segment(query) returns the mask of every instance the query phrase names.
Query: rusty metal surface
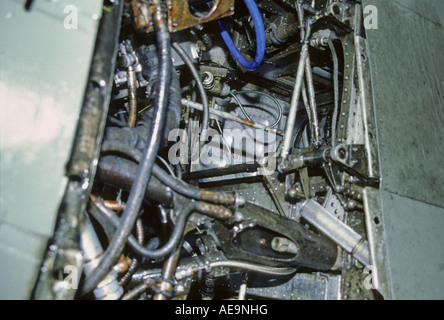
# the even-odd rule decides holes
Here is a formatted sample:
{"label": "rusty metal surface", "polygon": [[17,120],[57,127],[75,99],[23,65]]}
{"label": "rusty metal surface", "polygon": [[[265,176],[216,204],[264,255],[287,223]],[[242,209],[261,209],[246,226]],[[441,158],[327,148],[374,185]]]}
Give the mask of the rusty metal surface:
{"label": "rusty metal surface", "polygon": [[[234,0],[215,0],[211,9],[203,16],[199,17],[190,12],[188,1],[178,0],[167,0],[168,22],[169,32],[175,32],[189,28],[197,25],[226,17],[232,15],[234,12]],[[133,0],[131,4],[133,12],[134,22],[137,29],[141,29],[148,32],[153,30],[154,28],[153,24],[151,20],[152,6],[143,1]]]}
{"label": "rusty metal surface", "polygon": [[199,206],[199,210],[200,212],[208,215],[217,219],[225,220],[228,219],[232,218],[233,214],[232,213],[229,209],[222,206],[207,203],[203,202],[200,202]]}
{"label": "rusty metal surface", "polygon": [[201,190],[200,192],[200,196],[202,201],[208,201],[215,204],[234,205],[236,202],[236,197],[234,193],[214,192],[205,190]]}
{"label": "rusty metal surface", "polygon": [[154,30],[154,26],[151,20],[151,14],[153,11],[153,7],[152,5],[148,5],[148,3],[136,0],[131,1],[132,12],[133,10],[133,16],[135,27],[138,29],[142,29],[146,31],[149,31]]}
{"label": "rusty metal surface", "polygon": [[201,17],[197,17],[191,13],[187,1],[179,0],[168,0],[168,7],[169,27],[171,32],[175,32],[181,30],[200,24],[219,19],[230,15],[234,13],[234,0],[216,0],[213,6],[205,16]]}

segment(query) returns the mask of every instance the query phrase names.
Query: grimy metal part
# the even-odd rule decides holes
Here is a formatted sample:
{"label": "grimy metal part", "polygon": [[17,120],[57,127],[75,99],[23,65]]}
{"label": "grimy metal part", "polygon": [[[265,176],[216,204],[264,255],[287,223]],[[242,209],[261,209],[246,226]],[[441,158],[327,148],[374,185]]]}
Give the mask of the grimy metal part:
{"label": "grimy metal part", "polygon": [[[170,32],[175,32],[201,24],[220,19],[232,15],[234,12],[234,0],[219,0],[213,1],[212,7],[205,14],[193,13],[189,6],[189,2],[177,0],[167,0],[167,4],[169,27]],[[153,24],[151,18],[151,14],[153,9],[151,5],[144,1],[136,0],[132,0],[131,4],[134,14],[134,21],[137,28],[146,31],[153,31]]]}

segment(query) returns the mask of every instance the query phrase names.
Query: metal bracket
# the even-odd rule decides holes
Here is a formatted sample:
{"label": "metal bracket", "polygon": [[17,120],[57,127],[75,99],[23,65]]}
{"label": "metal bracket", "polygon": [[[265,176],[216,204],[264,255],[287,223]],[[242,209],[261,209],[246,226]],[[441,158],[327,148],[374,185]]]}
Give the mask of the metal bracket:
{"label": "metal bracket", "polygon": [[340,144],[335,147],[331,149],[330,156],[332,160],[344,166],[352,171],[357,174],[363,177],[367,177],[368,173],[366,149],[364,145],[351,144],[351,145],[344,144]]}

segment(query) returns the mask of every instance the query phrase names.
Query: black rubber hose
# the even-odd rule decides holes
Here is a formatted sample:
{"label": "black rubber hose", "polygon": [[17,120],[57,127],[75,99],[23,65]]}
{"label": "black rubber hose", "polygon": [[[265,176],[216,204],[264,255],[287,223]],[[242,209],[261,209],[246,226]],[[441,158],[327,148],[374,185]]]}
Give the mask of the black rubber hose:
{"label": "black rubber hose", "polygon": [[[154,164],[152,170],[153,175],[162,183],[169,187],[176,192],[186,197],[199,200],[201,195],[201,190],[194,186],[188,184],[171,176],[161,168],[158,165]],[[142,158],[142,153],[138,149],[116,142],[106,142],[102,147],[102,152],[119,152],[128,156],[137,162],[140,162]]]}
{"label": "black rubber hose", "polygon": [[[127,160],[126,158],[115,155],[103,155],[100,159],[97,170],[96,179],[97,179],[106,184],[125,191],[130,192],[132,186],[137,173],[138,165],[131,160]],[[160,203],[166,205],[172,205],[174,201],[174,194],[172,190],[164,184],[162,183],[153,175],[150,180],[145,193],[145,198],[156,203]],[[144,155],[139,151],[140,157]]]}
{"label": "black rubber hose", "polygon": [[[136,253],[140,255],[151,259],[155,259],[164,257],[173,251],[177,246],[182,238],[187,221],[191,214],[196,211],[198,212],[201,205],[199,202],[191,201],[186,204],[181,210],[180,214],[178,216],[172,233],[169,239],[165,245],[158,249],[152,250],[143,246],[131,235],[128,238],[128,242],[131,249]],[[110,210],[104,206],[104,204],[99,201],[93,201],[98,210],[93,212],[93,215],[99,223],[104,223],[102,224],[109,227],[110,223],[116,229],[120,227],[121,223],[120,219]]]}
{"label": "black rubber hose", "polygon": [[[233,194],[223,192],[211,191],[207,191],[200,189],[174,177],[169,174],[156,164],[154,164],[152,171],[154,178],[150,181],[154,182],[158,180],[163,184],[161,189],[157,190],[153,189],[153,193],[148,195],[148,198],[155,200],[157,194],[159,197],[157,200],[165,199],[165,203],[170,203],[172,198],[163,186],[164,185],[170,188],[176,193],[188,198],[198,200],[227,205],[234,205],[234,200],[239,204],[243,202],[242,198],[233,199]],[[118,184],[115,178],[121,179],[120,183],[124,186],[130,178],[127,176],[128,172],[128,164],[122,168],[120,167],[122,163],[129,160],[122,159],[114,161],[115,168],[111,167],[107,164],[109,156],[104,156],[99,163],[99,177],[105,182],[112,180],[114,185]],[[109,141],[102,145],[102,152],[117,152],[126,156],[139,163],[142,157],[142,153],[138,150],[122,143]],[[104,170],[107,165],[109,170]],[[102,175],[102,169],[105,171]],[[104,160],[104,164],[100,163]],[[118,177],[114,176],[118,173]]]}
{"label": "black rubber hose", "polygon": [[139,166],[137,175],[128,198],[127,204],[122,217],[121,223],[97,267],[83,282],[82,293],[85,294],[93,290],[107,274],[111,269],[118,259],[133,228],[144,197],[146,188],[149,182],[159,147],[163,136],[168,104],[168,89],[170,85],[171,77],[171,52],[170,37],[167,26],[165,8],[163,4],[159,1],[155,1],[155,10],[153,17],[156,33],[156,37],[158,45],[160,66],[158,89],[158,94],[155,107],[155,116],[153,120],[153,128],[149,143],[143,158]]}
{"label": "black rubber hose", "polygon": [[[170,188],[176,193],[188,198],[209,202],[214,204],[233,205],[242,205],[245,201],[243,198],[235,196],[235,194],[231,193],[212,191],[203,190],[197,187],[191,185],[170,175],[157,165],[154,163],[152,170],[153,176],[166,186]],[[141,153],[139,150],[117,142],[108,142],[102,145],[102,152],[119,152],[129,157],[135,161],[140,163]]]}
{"label": "black rubber hose", "polygon": [[[137,40],[144,43],[135,47],[139,61],[142,66],[142,71],[143,77],[147,80],[148,84],[146,88],[148,100],[146,101],[147,105],[155,105],[155,100],[158,94],[157,92],[157,88],[159,69],[159,60],[157,52],[157,48],[150,34],[145,34],[146,35],[142,39]],[[166,123],[167,129],[165,131],[163,148],[169,145],[168,136],[170,131],[179,127],[181,117],[182,107],[181,101],[182,95],[182,89],[180,83],[178,74],[175,68],[171,68],[171,81],[169,90],[168,113]],[[136,131],[144,138],[150,136],[151,123],[153,116],[153,108],[150,107],[142,112],[142,120],[138,122]]]}
{"label": "black rubber hose", "polygon": [[[99,200],[93,200],[94,205],[90,206],[88,212],[102,227],[109,241],[111,240],[115,233],[115,231],[120,225],[120,220],[113,211],[106,207],[104,203]],[[129,235],[128,239],[128,243],[131,249],[135,252],[139,252],[138,247],[140,247],[139,241],[132,235]],[[147,250],[151,250],[155,248],[148,247]]]}
{"label": "black rubber hose", "polygon": [[191,59],[184,49],[180,45],[180,44],[175,42],[172,45],[175,50],[185,63],[189,69],[196,83],[201,96],[201,98],[203,109],[202,131],[208,129],[209,123],[209,106],[207,96],[198,72]]}

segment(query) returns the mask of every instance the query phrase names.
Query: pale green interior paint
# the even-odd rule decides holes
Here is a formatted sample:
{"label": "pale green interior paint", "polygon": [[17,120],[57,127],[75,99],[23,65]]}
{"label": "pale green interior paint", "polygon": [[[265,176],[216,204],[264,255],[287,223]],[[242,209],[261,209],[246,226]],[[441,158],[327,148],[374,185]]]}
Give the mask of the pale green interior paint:
{"label": "pale green interior paint", "polygon": [[[103,4],[101,0],[60,1],[37,0],[30,13],[24,10],[25,0],[2,0],[0,6],[0,167],[0,299],[28,299],[37,276],[48,240],[53,234],[57,211],[66,185],[65,169],[71,150],[84,92]],[[77,11],[77,29],[67,29],[66,25],[75,27],[74,12],[70,6],[74,4]]]}

